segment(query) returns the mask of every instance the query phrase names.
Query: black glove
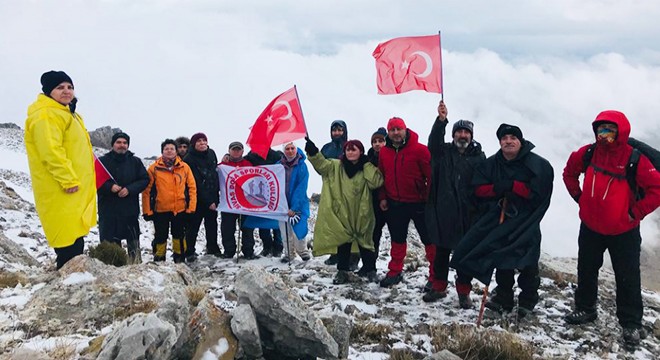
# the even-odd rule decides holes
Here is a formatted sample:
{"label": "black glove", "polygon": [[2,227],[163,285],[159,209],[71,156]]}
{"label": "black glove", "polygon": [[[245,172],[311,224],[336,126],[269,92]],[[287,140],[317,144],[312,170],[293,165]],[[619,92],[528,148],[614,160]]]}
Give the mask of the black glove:
{"label": "black glove", "polygon": [[316,155],[319,151],[318,147],[314,144],[314,142],[310,140],[308,136],[305,137],[306,142],[305,149],[306,153],[310,156],[312,156]]}
{"label": "black glove", "polygon": [[513,180],[505,179],[498,181],[494,183],[493,190],[498,197],[506,192],[511,191],[513,187]]}
{"label": "black glove", "polygon": [[153,214],[149,215],[147,214],[143,214],[142,216],[145,221],[152,221],[154,216]]}

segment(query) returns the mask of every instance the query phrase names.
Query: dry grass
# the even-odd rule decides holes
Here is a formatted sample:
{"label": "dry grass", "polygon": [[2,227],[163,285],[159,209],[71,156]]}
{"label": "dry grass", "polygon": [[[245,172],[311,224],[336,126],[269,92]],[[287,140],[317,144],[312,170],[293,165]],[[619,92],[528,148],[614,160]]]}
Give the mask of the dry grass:
{"label": "dry grass", "polygon": [[28,279],[24,274],[16,272],[0,271],[0,288],[13,288],[20,283],[20,284],[24,285],[28,283]]}
{"label": "dry grass", "polygon": [[114,313],[116,320],[121,320],[129,317],[137,313],[149,313],[158,308],[158,304],[155,300],[148,299],[137,301],[132,303],[127,306],[123,306],[117,307]]}
{"label": "dry grass", "polygon": [[414,355],[414,353],[407,349],[393,349],[392,351],[391,349],[389,360],[417,360],[417,359]]}
{"label": "dry grass", "polygon": [[196,307],[203,299],[206,295],[207,288],[203,286],[196,285],[186,287],[185,292],[188,299],[189,303],[192,307]]}
{"label": "dry grass", "polygon": [[52,360],[71,360],[77,357],[76,347],[75,343],[71,340],[64,339],[60,340],[57,340],[54,347],[46,352]]}
{"label": "dry grass", "polygon": [[87,347],[81,351],[80,355],[92,355],[94,359],[99,354],[102,349],[102,345],[104,340],[106,336],[104,335],[103,335],[90,340]]}
{"label": "dry grass", "polygon": [[387,344],[389,336],[393,331],[390,325],[381,324],[370,322],[357,322],[355,325],[351,333],[351,342],[355,342],[365,344],[372,344],[374,343]]}
{"label": "dry grass", "polygon": [[432,327],[432,343],[436,351],[440,351],[446,349],[466,360],[490,359],[493,360],[528,360],[533,359],[533,350],[532,346],[514,335],[505,331],[499,331],[488,329],[478,329],[472,325],[453,324],[449,325],[440,325]]}

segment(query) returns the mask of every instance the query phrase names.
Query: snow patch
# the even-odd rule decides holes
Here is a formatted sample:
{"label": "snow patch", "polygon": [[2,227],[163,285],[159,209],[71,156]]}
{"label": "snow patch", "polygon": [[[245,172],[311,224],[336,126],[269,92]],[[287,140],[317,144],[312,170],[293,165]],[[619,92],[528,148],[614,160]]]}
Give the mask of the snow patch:
{"label": "snow patch", "polygon": [[229,349],[229,344],[226,338],[222,338],[218,340],[218,343],[209,349],[202,355],[201,360],[215,360],[226,353]]}
{"label": "snow patch", "polygon": [[81,272],[77,272],[71,274],[65,279],[61,282],[65,285],[69,285],[82,284],[92,282],[96,280],[96,279],[91,273],[87,272],[79,273]]}

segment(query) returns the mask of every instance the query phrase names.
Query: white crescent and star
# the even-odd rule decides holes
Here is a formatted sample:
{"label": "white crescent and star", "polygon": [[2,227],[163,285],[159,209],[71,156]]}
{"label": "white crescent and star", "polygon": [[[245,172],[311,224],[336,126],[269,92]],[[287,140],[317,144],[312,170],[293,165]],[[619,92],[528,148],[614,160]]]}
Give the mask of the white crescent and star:
{"label": "white crescent and star", "polygon": [[289,120],[290,124],[288,129],[283,132],[290,132],[295,129],[295,128],[297,124],[295,117],[293,117],[292,110],[290,105],[288,101],[281,101],[281,100],[274,103],[273,109],[276,105],[280,105],[285,107],[288,113],[284,116],[279,118],[279,120]]}
{"label": "white crescent and star", "polygon": [[412,74],[417,77],[422,78],[426,77],[430,75],[433,69],[433,64],[430,55],[425,52],[421,51],[414,51],[402,64],[402,69],[407,69],[410,64],[407,59],[414,55],[417,55],[423,58],[426,64],[426,66],[425,70],[421,73],[417,74]]}

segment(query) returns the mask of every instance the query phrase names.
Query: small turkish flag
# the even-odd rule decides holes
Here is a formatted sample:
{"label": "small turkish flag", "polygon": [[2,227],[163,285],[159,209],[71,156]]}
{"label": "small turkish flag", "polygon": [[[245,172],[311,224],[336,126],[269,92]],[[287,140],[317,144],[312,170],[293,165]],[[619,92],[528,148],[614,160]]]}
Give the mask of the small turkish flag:
{"label": "small turkish flag", "polygon": [[440,34],[430,36],[408,37],[396,38],[378,45],[372,54],[376,61],[378,94],[396,94],[414,90],[422,90],[435,93],[442,93],[442,80],[440,40]]}
{"label": "small turkish flag", "polygon": [[280,145],[306,136],[307,131],[297,93],[295,86],[272,100],[257,119],[252,127],[246,143],[253,151],[265,159],[269,148],[274,145]]}
{"label": "small turkish flag", "polygon": [[95,154],[94,155],[94,162],[96,178],[96,185],[97,191],[106,181],[111,179],[114,180],[110,173],[108,171]]}

